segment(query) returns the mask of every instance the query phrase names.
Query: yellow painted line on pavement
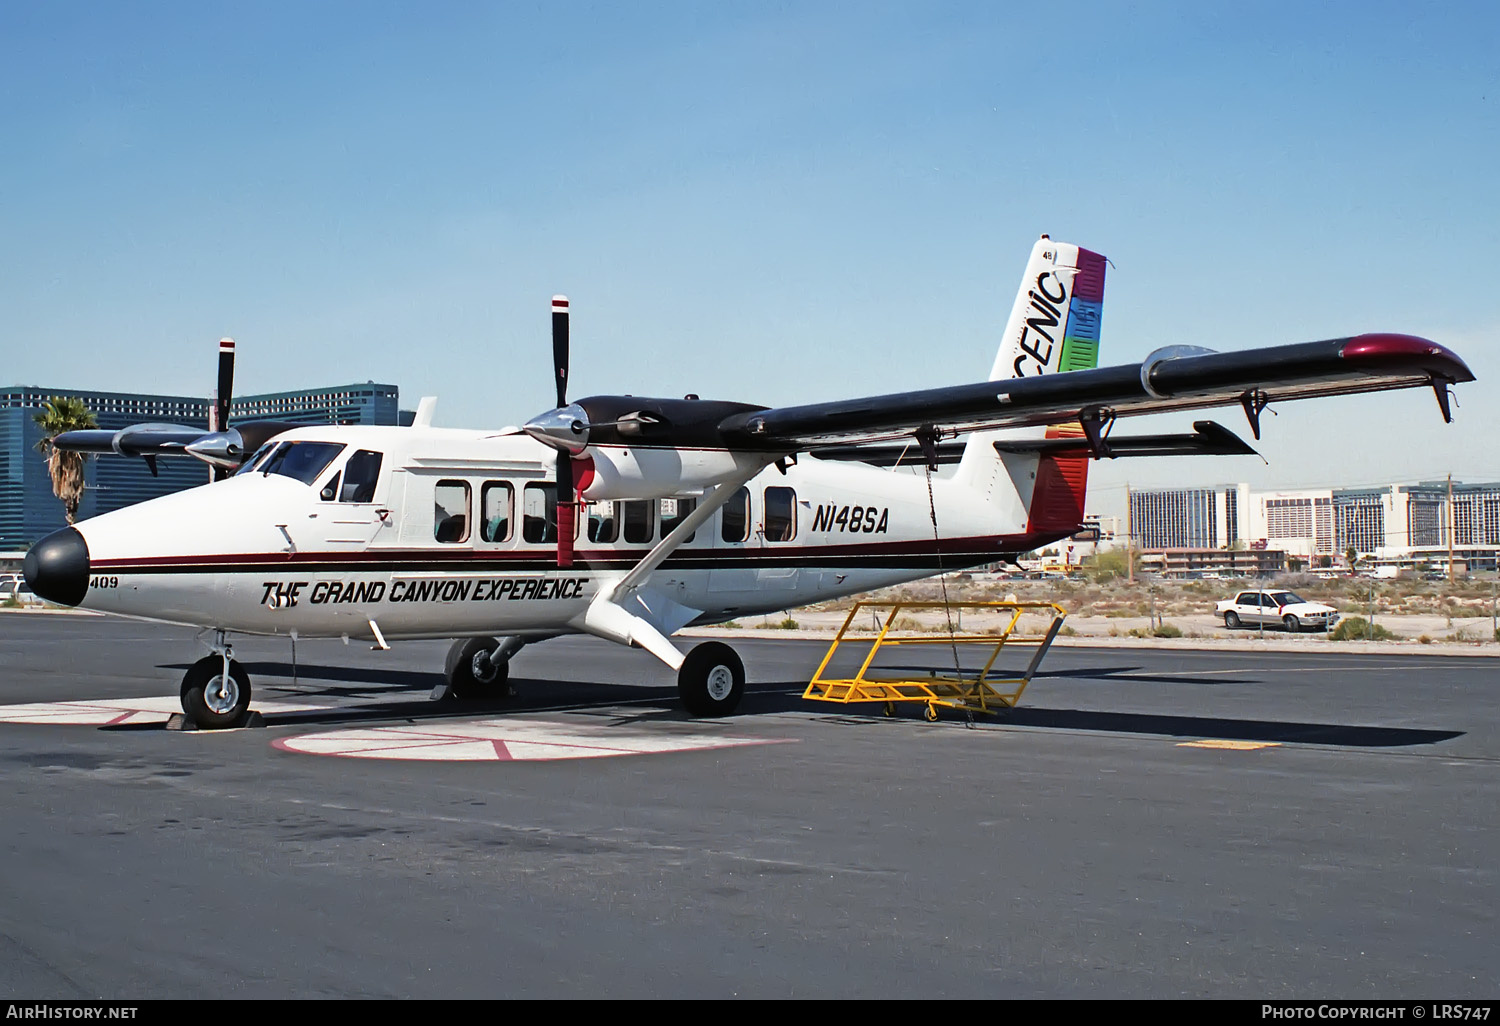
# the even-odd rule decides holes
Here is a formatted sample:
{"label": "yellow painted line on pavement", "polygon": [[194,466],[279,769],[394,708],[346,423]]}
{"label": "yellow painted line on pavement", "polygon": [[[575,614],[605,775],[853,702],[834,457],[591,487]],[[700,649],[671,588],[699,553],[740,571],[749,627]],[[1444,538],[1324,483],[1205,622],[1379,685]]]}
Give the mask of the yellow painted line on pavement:
{"label": "yellow painted line on pavement", "polygon": [[1202,740],[1179,743],[1177,747],[1191,747],[1222,750],[1247,751],[1280,746],[1279,742],[1267,742],[1219,739],[1206,739]]}

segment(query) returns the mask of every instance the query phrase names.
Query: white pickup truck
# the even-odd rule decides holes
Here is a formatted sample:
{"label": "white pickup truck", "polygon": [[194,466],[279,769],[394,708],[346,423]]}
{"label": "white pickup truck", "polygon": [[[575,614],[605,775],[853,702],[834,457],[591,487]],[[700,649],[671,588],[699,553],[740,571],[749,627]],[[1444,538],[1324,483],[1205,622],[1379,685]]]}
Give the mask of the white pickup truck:
{"label": "white pickup truck", "polygon": [[1339,615],[1333,607],[1321,603],[1309,602],[1292,592],[1283,590],[1239,592],[1234,598],[1217,603],[1215,615],[1222,618],[1227,628],[1234,629],[1244,626],[1280,626],[1295,633],[1309,627],[1319,630],[1331,629],[1338,621]]}

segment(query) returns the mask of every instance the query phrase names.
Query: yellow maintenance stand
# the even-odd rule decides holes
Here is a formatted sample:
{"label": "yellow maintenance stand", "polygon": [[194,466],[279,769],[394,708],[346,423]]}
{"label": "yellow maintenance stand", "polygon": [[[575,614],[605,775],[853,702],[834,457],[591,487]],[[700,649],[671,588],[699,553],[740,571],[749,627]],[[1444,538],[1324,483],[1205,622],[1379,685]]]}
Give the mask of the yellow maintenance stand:
{"label": "yellow maintenance stand", "polygon": [[[1042,602],[856,602],[802,696],[806,699],[841,703],[884,702],[886,715],[893,715],[896,702],[925,702],[927,719],[936,720],[938,706],[984,713],[1015,707],[1062,626],[1067,612],[1059,605]],[[934,669],[925,677],[872,675],[871,668],[880,650],[897,646],[948,645],[955,647],[959,645],[986,644],[994,646],[981,670],[974,672],[955,669],[941,673]],[[942,633],[896,636],[891,633],[899,615],[907,612],[930,609],[998,611],[1009,620],[998,634]],[[822,677],[862,610],[890,609],[873,639],[858,637],[847,640],[871,642],[870,649],[856,674],[850,678],[826,678]],[[1029,664],[1021,677],[991,678],[990,673],[1005,644],[1036,647]],[[1021,616],[1027,612],[1049,614],[1053,617],[1042,639],[1011,640]]]}

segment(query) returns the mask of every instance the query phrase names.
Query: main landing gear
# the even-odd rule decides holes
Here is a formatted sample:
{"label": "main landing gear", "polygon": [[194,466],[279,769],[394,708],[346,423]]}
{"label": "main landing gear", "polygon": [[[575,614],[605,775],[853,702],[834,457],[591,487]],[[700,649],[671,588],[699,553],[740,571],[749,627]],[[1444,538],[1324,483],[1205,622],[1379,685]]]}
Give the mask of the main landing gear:
{"label": "main landing gear", "polygon": [[218,729],[240,725],[246,716],[252,693],[249,676],[233,658],[233,651],[223,631],[216,631],[214,653],[195,662],[185,673],[181,687],[181,705],[186,719],[199,728]]}
{"label": "main landing gear", "polygon": [[[729,645],[718,642],[706,642],[692,649],[685,658],[678,675],[678,690],[683,706],[695,717],[720,717],[733,714],[743,695],[746,677],[742,660]],[[509,660],[525,644],[536,639],[508,638],[460,638],[451,645],[445,660],[444,673],[449,696],[463,700],[476,700],[512,697],[515,693],[508,680]]]}
{"label": "main landing gear", "polygon": [[516,637],[500,638],[468,638],[456,640],[450,648],[445,660],[444,675],[451,696],[462,700],[513,697],[516,693],[508,680],[509,660],[528,640]]}
{"label": "main landing gear", "polygon": [[678,682],[679,695],[684,706],[691,715],[699,717],[720,717],[732,714],[740,702],[745,686],[745,673],[742,661],[731,647],[719,642],[706,642],[689,651],[679,671]]}

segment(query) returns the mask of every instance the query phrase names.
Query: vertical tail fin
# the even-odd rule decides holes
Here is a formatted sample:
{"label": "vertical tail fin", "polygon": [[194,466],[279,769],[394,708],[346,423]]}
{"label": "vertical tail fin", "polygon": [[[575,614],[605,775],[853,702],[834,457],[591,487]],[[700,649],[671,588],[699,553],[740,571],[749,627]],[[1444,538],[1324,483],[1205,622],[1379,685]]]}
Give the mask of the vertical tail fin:
{"label": "vertical tail fin", "polygon": [[1005,330],[1004,339],[989,377],[990,381],[1097,367],[1105,273],[1104,257],[1079,247],[1053,241],[1044,236],[1034,247]]}
{"label": "vertical tail fin", "polygon": [[[989,380],[1036,376],[1097,367],[1106,263],[1101,254],[1043,237],[1033,247]],[[955,480],[990,496],[1002,478],[1013,483],[1028,511],[1028,533],[1066,532],[1082,522],[1088,463],[1088,455],[1003,457],[994,450],[994,442],[1004,437],[1073,437],[1083,434],[1077,425],[1054,425],[1041,430],[975,432],[968,440]]]}

